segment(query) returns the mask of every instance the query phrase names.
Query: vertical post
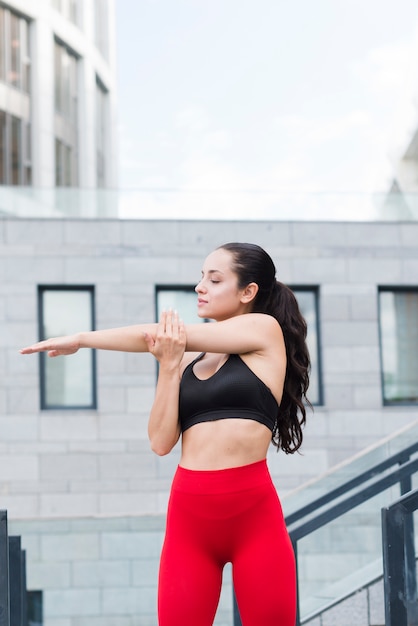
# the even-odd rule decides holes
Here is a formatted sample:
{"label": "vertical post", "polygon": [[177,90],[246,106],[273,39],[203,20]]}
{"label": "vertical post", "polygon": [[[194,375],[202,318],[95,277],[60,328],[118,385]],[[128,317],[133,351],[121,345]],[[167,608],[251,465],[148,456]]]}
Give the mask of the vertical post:
{"label": "vertical post", "polygon": [[0,511],[0,626],[10,626],[10,611],[9,588],[9,547],[8,540],[7,517],[7,511]]}
{"label": "vertical post", "polygon": [[242,626],[241,618],[240,617],[239,610],[238,606],[234,589],[233,590],[233,626]]}
{"label": "vertical post", "polygon": [[11,536],[9,539],[9,563],[10,585],[10,626],[22,626],[23,612],[23,599],[22,576],[21,543],[21,538],[18,536]]}
{"label": "vertical post", "polygon": [[[406,582],[406,594],[407,604],[409,608],[409,612],[413,612],[418,613],[416,605],[417,599],[417,584],[416,565],[415,550],[414,527],[414,520],[412,514],[407,514],[404,521],[405,535],[405,544],[404,548],[405,552]],[[412,490],[412,481],[411,476],[406,476],[400,483],[400,487],[401,495],[404,495]],[[413,625],[417,623],[417,617],[414,617]],[[409,618],[411,621],[411,614]]]}
{"label": "vertical post", "polygon": [[28,626],[29,621],[28,614],[28,597],[27,588],[26,565],[26,551],[21,549],[21,566],[22,588],[23,593],[22,598],[22,626]]}
{"label": "vertical post", "polygon": [[408,617],[407,612],[406,584],[405,575],[405,555],[404,550],[405,542],[404,511],[402,505],[398,505],[382,509],[382,534],[385,602],[385,622],[386,626],[407,626]]}

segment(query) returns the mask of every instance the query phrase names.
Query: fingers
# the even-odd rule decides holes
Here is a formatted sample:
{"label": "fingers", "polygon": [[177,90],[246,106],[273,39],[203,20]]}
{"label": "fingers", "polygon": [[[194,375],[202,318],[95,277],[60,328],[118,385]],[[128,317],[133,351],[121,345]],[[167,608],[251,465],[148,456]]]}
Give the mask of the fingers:
{"label": "fingers", "polygon": [[148,343],[149,351],[162,363],[163,361],[170,364],[179,362],[183,356],[186,345],[186,336],[184,323],[180,320],[177,311],[170,310],[161,312],[160,319],[154,343],[151,349]]}
{"label": "fingers", "polygon": [[78,351],[79,347],[79,341],[76,335],[72,336],[69,336],[47,339],[21,349],[20,354],[32,354],[40,352],[48,352],[48,356],[53,357],[64,355],[71,355]]}
{"label": "fingers", "polygon": [[43,341],[21,349],[18,351],[22,354],[32,354],[43,351],[47,351],[48,349],[47,342]]}
{"label": "fingers", "polygon": [[162,336],[178,338],[180,321],[177,311],[173,311],[172,309],[167,310],[169,311],[164,311],[161,313],[158,332],[159,335]]}

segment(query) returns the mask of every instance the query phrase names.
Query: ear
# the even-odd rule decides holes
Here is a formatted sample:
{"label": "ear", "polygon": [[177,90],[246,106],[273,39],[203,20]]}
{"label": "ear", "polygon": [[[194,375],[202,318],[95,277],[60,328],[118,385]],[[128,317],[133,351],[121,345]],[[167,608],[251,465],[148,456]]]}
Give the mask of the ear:
{"label": "ear", "polygon": [[247,285],[242,292],[241,298],[241,302],[245,304],[247,304],[253,301],[258,293],[259,287],[256,282],[252,282]]}

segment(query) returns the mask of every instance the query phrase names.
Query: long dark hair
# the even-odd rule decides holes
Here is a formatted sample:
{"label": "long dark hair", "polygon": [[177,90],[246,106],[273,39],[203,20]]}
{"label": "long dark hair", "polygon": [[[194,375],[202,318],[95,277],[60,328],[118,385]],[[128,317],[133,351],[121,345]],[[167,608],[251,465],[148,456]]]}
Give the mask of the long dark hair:
{"label": "long dark hair", "polygon": [[307,324],[301,313],[295,296],[291,289],[276,279],[276,269],[273,261],[267,252],[258,245],[246,243],[226,243],[219,248],[229,251],[233,257],[233,269],[238,278],[238,286],[241,290],[253,281],[259,288],[253,303],[252,312],[269,314],[276,318],[282,329],[285,343],[287,360],[284,388],[278,418],[272,436],[272,442],[286,453],[293,453],[299,449],[302,443],[303,435],[302,428],[306,421],[306,412],[305,403],[312,406],[306,396],[309,384],[310,362],[309,352],[306,344]]}

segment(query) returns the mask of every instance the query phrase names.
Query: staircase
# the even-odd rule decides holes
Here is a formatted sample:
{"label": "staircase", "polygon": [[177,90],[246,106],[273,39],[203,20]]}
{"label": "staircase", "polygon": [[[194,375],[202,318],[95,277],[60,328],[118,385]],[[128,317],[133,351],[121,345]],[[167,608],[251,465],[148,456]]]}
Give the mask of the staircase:
{"label": "staircase", "polygon": [[385,626],[383,582],[381,510],[418,485],[418,422],[415,422],[345,462],[313,481],[283,498],[283,507],[297,555],[298,566],[299,608],[298,623],[304,626]]}

